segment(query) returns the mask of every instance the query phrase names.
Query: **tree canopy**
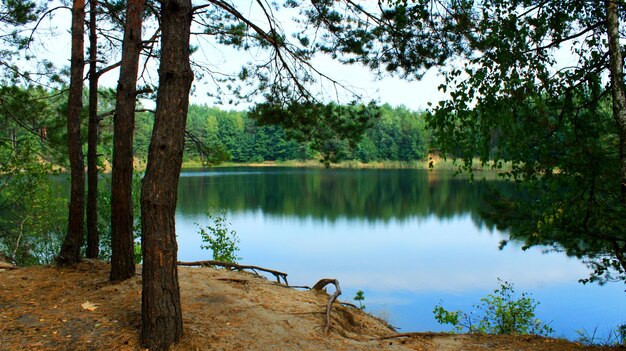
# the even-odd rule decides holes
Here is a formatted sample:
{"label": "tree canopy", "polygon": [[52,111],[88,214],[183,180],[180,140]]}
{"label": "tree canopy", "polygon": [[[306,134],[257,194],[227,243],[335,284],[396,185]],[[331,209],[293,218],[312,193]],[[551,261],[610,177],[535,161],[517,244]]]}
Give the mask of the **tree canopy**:
{"label": "tree canopy", "polygon": [[333,20],[325,23],[332,29],[321,49],[334,52],[346,63],[364,63],[374,69],[407,77],[419,77],[428,66],[439,66],[446,80],[439,88],[449,94],[449,98],[433,105],[427,122],[443,155],[461,159],[463,169],[471,171],[473,159],[477,156],[483,164],[493,161],[494,168],[501,169],[504,163],[510,163],[512,168],[501,173],[525,187],[526,196],[514,199],[498,197],[494,220],[503,227],[510,228],[512,237],[525,237],[528,245],[549,245],[588,260],[594,271],[587,281],[626,280],[626,225],[625,168],[626,130],[622,48],[618,40],[626,14],[623,1],[602,2],[523,0],[484,0],[480,1],[378,1],[378,9],[355,6],[350,2],[321,1],[309,15],[311,22],[319,22],[321,14],[334,13]]}

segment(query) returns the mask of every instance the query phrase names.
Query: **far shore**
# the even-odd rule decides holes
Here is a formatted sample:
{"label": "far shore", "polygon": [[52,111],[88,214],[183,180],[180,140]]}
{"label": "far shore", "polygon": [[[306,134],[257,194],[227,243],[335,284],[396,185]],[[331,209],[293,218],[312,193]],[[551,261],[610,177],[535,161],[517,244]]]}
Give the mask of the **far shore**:
{"label": "far shore", "polygon": [[[363,162],[355,160],[349,160],[331,164],[330,169],[414,169],[447,170],[459,170],[461,165],[461,161],[436,157],[432,157],[426,160],[408,161],[383,161]],[[218,165],[206,165],[197,160],[191,160],[183,162],[182,168],[213,168],[236,167],[293,167],[316,168],[325,168],[324,164],[317,160],[298,160],[276,161],[252,162],[247,163],[225,162]],[[492,163],[482,166],[480,160],[474,158],[472,169],[474,171],[500,171],[503,169],[495,169]],[[140,169],[145,165],[141,164]]]}
{"label": "far shore", "polygon": [[[331,164],[330,169],[411,169],[460,171],[462,164],[461,160],[446,159],[435,156],[424,160],[408,161],[383,161],[363,162],[356,160],[349,160]],[[240,163],[238,162],[224,162],[217,165],[208,165],[199,160],[187,160],[182,162],[182,168],[215,168],[238,167],[291,167],[314,168],[325,168],[325,165],[318,160],[297,160],[275,161],[251,162]],[[494,167],[492,161],[485,165],[482,165],[480,159],[473,159],[472,171],[489,172],[495,173],[510,170],[510,165],[508,164],[501,168]],[[141,172],[145,170],[146,160],[144,159],[135,158],[134,163],[135,170]],[[112,171],[110,162],[105,162],[99,169],[100,173],[108,174]],[[65,167],[57,166],[54,171],[63,172],[69,171]]]}

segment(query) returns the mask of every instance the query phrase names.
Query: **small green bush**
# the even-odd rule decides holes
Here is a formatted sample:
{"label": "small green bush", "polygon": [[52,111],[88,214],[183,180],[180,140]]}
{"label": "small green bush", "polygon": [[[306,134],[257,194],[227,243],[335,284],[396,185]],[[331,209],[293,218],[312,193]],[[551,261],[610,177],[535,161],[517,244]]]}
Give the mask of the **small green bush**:
{"label": "small green bush", "polygon": [[362,303],[365,299],[364,293],[362,290],[358,290],[356,293],[355,297],[353,299],[358,302],[359,306],[359,307],[361,310],[365,310],[366,306]]}
{"label": "small green bush", "polygon": [[544,324],[535,317],[535,307],[540,304],[523,292],[521,297],[517,298],[512,284],[498,279],[500,287],[486,297],[482,298],[480,304],[474,306],[475,310],[469,313],[461,311],[448,311],[439,304],[435,306],[433,312],[438,323],[452,325],[456,331],[461,332],[466,331],[470,333],[497,334],[533,334],[546,336],[554,332],[552,328]]}
{"label": "small green bush", "polygon": [[238,246],[239,240],[235,231],[231,229],[224,210],[220,210],[215,214],[207,213],[210,222],[207,226],[203,227],[198,224],[199,228],[199,234],[201,235],[203,242],[207,243],[207,245],[201,245],[201,248],[211,250],[213,254],[213,260],[231,263],[236,263],[236,261],[242,259],[235,254],[239,250]]}

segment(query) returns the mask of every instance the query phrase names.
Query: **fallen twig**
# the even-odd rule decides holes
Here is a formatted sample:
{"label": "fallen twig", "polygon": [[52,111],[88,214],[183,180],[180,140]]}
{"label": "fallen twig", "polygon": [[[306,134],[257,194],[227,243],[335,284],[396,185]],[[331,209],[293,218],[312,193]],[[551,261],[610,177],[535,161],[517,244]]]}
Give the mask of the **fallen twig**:
{"label": "fallen twig", "polygon": [[371,340],[382,340],[398,338],[410,337],[421,336],[419,337],[431,338],[436,336],[440,336],[457,335],[455,334],[442,333],[426,332],[408,332],[404,333],[398,333],[384,336],[375,338]]}
{"label": "fallen twig", "polygon": [[218,266],[241,271],[242,270],[249,270],[253,271],[257,275],[261,275],[256,271],[263,271],[271,274],[275,276],[279,284],[281,277],[286,285],[289,286],[287,279],[287,273],[261,267],[248,265],[242,265],[234,263],[225,262],[212,260],[205,260],[207,261],[180,262],[176,263],[181,266]]}
{"label": "fallen twig", "polygon": [[293,286],[281,284],[280,284],[276,286],[279,286],[284,288],[297,289],[311,290],[311,287],[307,286]]}
{"label": "fallen twig", "polygon": [[341,291],[339,281],[335,279],[324,278],[319,281],[313,286],[312,290],[316,290],[320,291],[329,284],[333,284],[335,286],[336,290],[330,297],[327,304],[326,309],[326,323],[324,329],[324,333],[327,334],[329,330],[331,321],[330,316],[332,305],[339,295],[341,295]]}

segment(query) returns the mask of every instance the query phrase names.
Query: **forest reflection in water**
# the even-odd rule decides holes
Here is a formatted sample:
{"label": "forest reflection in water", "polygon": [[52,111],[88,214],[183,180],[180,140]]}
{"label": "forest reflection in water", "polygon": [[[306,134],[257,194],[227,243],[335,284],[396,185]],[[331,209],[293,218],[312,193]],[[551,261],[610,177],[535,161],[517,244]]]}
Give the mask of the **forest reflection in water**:
{"label": "forest reflection in water", "polygon": [[539,317],[555,329],[557,336],[575,338],[577,329],[593,330],[597,326],[600,333],[626,321],[626,308],[622,283],[603,286],[578,284],[577,280],[589,274],[583,262],[560,253],[544,253],[540,247],[522,251],[520,243],[511,243],[503,250],[498,250],[498,242],[508,238],[506,233],[498,231],[481,215],[486,195],[493,187],[503,192],[515,192],[514,185],[487,173],[488,181],[479,173],[473,183],[463,176],[453,177],[453,172],[418,170],[368,170],[285,168],[220,168],[185,171],[181,174],[177,212],[180,260],[209,259],[210,253],[200,248],[201,243],[196,223],[206,224],[206,212],[220,207],[227,211],[231,226],[239,235],[242,261],[288,272],[291,284],[310,285],[322,277],[338,278],[344,289],[344,300],[350,300],[357,290],[363,290],[368,311],[384,316],[403,330],[449,330],[436,324],[431,309],[441,300],[446,308],[468,310],[483,297],[497,287],[497,278],[513,282],[518,290],[530,292],[541,303],[538,308]]}

